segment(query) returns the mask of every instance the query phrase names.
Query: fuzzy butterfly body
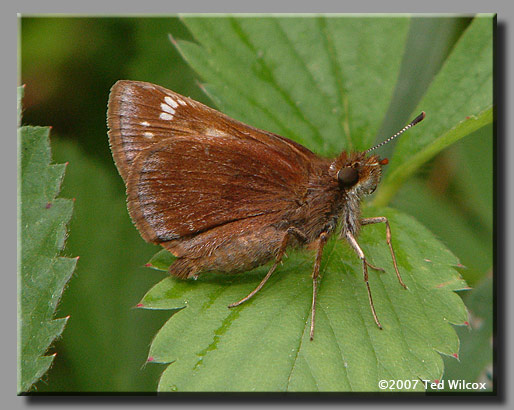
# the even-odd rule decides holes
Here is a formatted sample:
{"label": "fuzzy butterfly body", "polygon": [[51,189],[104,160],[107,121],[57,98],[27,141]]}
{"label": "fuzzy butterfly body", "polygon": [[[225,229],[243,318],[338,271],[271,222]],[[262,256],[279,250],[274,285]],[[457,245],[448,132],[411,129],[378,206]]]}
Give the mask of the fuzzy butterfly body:
{"label": "fuzzy butterfly body", "polygon": [[[335,159],[322,158],[296,142],[269,132],[250,127],[198,102],[153,84],[133,81],[119,81],[112,87],[108,107],[109,140],[114,159],[127,188],[128,209],[134,223],[146,241],[161,245],[177,257],[168,272],[180,278],[190,278],[206,271],[229,273],[244,272],[274,260],[274,264],[258,287],[248,296],[230,307],[239,305],[254,295],[271,275],[289,247],[309,247],[317,250],[313,278],[313,302],[311,332],[313,338],[317,282],[323,247],[330,235],[341,225],[341,237],[346,238],[363,262],[364,274],[373,315],[379,327],[367,281],[367,262],[356,240],[361,225],[386,222],[388,242],[398,277],[402,284],[391,245],[389,223],[382,217],[360,220],[360,201],[362,196],[373,192],[380,180],[382,166],[388,162],[373,155],[343,152]],[[398,134],[421,120],[421,115]]]}

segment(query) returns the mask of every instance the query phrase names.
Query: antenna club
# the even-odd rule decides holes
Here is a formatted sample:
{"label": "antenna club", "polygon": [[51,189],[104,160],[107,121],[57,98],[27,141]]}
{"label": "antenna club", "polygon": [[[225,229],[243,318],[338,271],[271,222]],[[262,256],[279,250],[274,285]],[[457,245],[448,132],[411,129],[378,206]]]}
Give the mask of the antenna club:
{"label": "antenna club", "polygon": [[412,121],[411,126],[413,126],[420,122],[424,119],[426,115],[424,111],[422,111],[421,114],[420,114]]}

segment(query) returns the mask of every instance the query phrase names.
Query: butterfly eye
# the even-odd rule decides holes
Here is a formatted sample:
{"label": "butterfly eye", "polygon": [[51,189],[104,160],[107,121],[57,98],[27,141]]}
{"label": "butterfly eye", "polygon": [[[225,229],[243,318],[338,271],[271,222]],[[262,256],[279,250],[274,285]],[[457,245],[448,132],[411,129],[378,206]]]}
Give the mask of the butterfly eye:
{"label": "butterfly eye", "polygon": [[340,184],[344,187],[350,187],[356,184],[359,178],[359,174],[357,170],[351,167],[345,167],[340,170],[337,175],[338,180]]}

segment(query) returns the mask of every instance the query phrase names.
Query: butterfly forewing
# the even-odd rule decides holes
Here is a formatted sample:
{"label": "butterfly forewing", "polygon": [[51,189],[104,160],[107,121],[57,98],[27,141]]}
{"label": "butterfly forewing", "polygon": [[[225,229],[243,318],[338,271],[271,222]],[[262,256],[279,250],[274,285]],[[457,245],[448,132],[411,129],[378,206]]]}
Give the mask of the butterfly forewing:
{"label": "butterfly forewing", "polygon": [[181,136],[203,136],[217,138],[230,138],[245,139],[264,145],[276,154],[286,150],[281,156],[293,155],[301,166],[309,167],[310,161],[316,157],[311,151],[295,142],[271,133],[250,127],[196,101],[151,83],[131,81],[118,81],[111,89],[108,107],[108,121],[110,145],[121,176],[126,182],[133,161],[140,152],[165,139]]}
{"label": "butterfly forewing", "polygon": [[253,128],[232,119],[200,103],[153,84],[128,81],[120,81],[113,86],[109,100],[108,121],[111,147],[119,170],[127,185],[129,212],[146,241],[161,243],[191,236],[231,222],[264,215],[280,214],[301,202],[310,172],[318,157],[309,150],[294,142],[280,136]]}

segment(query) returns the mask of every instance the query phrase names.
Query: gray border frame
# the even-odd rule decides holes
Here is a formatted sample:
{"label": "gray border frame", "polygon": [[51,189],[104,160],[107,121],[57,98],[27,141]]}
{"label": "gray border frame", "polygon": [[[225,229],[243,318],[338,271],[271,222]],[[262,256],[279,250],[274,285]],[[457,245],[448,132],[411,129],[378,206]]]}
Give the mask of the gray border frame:
{"label": "gray border frame", "polygon": [[[1,30],[2,50],[6,52],[6,56],[17,55],[18,43],[13,41],[14,33],[18,31],[17,13],[28,14],[53,13],[101,15],[110,14],[166,14],[180,12],[194,13],[199,12],[246,12],[302,13],[323,12],[354,13],[459,13],[498,12],[498,31],[496,55],[495,92],[498,119],[497,136],[496,212],[497,220],[496,269],[504,275],[497,296],[504,299],[498,305],[498,330],[504,338],[499,345],[501,355],[499,359],[503,371],[499,376],[502,389],[500,397],[437,397],[396,399],[394,403],[382,396],[369,398],[341,397],[328,397],[311,400],[280,400],[271,396],[263,401],[251,396],[235,398],[193,397],[163,400],[108,397],[91,398],[84,400],[78,397],[48,397],[44,400],[16,396],[16,333],[17,319],[13,306],[16,306],[16,258],[16,211],[17,183],[12,173],[16,166],[16,140],[12,137],[15,133],[9,126],[3,137],[7,147],[1,150],[1,185],[4,190],[1,215],[3,278],[7,282],[2,288],[2,324],[7,324],[7,330],[1,339],[4,362],[1,381],[3,404],[10,409],[17,409],[29,406],[54,407],[69,407],[79,404],[84,408],[107,408],[114,404],[132,407],[142,407],[154,402],[164,405],[206,407],[213,402],[219,405],[231,402],[235,405],[251,404],[257,406],[269,406],[275,403],[287,406],[309,406],[321,403],[332,406],[363,404],[367,406],[376,404],[383,408],[405,401],[409,404],[422,403],[431,407],[447,405],[453,409],[463,406],[478,405],[495,402],[502,406],[512,406],[514,395],[511,385],[514,366],[514,357],[508,347],[514,343],[512,320],[514,301],[508,295],[514,294],[514,253],[509,251],[513,245],[514,222],[509,211],[514,208],[513,190],[514,162],[509,160],[514,157],[514,139],[510,138],[512,127],[510,103],[514,89],[509,75],[513,72],[513,39],[514,5],[501,0],[454,2],[435,0],[420,2],[405,0],[390,0],[383,2],[364,0],[344,4],[333,0],[319,0],[315,2],[302,0],[279,2],[274,1],[246,2],[234,0],[219,0],[213,3],[202,0],[175,1],[115,2],[107,3],[96,0],[72,3],[61,0],[48,0],[44,2],[24,1],[3,5]],[[14,124],[14,88],[11,80],[17,73],[17,66],[4,62],[2,69],[2,118],[4,124]]]}

